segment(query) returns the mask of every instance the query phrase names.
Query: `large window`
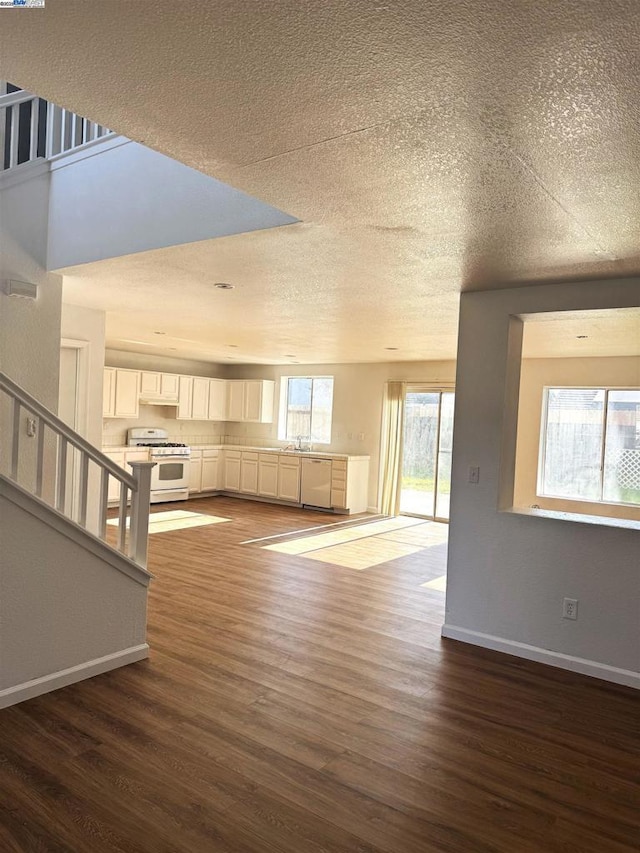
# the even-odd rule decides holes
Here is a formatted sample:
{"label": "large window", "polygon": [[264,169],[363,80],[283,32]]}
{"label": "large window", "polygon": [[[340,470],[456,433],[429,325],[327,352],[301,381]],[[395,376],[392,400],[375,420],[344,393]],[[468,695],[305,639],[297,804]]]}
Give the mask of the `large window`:
{"label": "large window", "polygon": [[279,439],[293,441],[300,440],[310,443],[330,444],[331,440],[333,389],[333,376],[308,376],[306,377],[282,377],[279,431]]}
{"label": "large window", "polygon": [[545,394],[538,489],[540,496],[617,503],[640,504],[640,389],[576,388],[546,388]]}

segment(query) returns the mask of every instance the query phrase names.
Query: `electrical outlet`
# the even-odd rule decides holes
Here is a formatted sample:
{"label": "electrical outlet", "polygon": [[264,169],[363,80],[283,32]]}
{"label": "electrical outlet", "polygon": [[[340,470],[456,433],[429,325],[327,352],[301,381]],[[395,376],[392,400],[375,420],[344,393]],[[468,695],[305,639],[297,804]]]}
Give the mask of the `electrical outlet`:
{"label": "electrical outlet", "polygon": [[471,484],[478,484],[480,476],[480,468],[477,466],[470,466],[468,470],[468,482]]}
{"label": "electrical outlet", "polygon": [[576,620],[578,616],[578,599],[568,598],[565,597],[563,600],[563,618],[572,620]]}
{"label": "electrical outlet", "polygon": [[364,441],[365,437],[365,433],[363,432],[359,432],[357,438],[358,436],[358,441]]}

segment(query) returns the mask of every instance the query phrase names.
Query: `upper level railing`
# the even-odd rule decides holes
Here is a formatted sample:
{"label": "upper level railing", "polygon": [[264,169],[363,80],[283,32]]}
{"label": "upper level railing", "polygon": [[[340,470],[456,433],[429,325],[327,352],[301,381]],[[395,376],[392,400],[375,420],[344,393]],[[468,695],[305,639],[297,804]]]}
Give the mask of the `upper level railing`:
{"label": "upper level railing", "polygon": [[[150,503],[150,486],[152,462],[130,462],[133,475],[123,470],[4,374],[0,372],[0,414],[5,437],[2,449],[7,454],[2,466],[3,472],[18,485],[89,532],[88,517],[90,482],[96,485],[97,509],[97,536],[106,542],[109,477],[120,482],[119,519],[116,549],[146,568]],[[30,474],[25,472],[28,453],[33,446],[23,447],[23,432],[28,442],[35,440],[35,457]],[[130,524],[127,526],[127,506],[130,498],[131,503]]]}
{"label": "upper level railing", "polygon": [[40,98],[34,94],[0,82],[0,172],[43,157],[47,159],[75,149],[111,134],[108,128]]}

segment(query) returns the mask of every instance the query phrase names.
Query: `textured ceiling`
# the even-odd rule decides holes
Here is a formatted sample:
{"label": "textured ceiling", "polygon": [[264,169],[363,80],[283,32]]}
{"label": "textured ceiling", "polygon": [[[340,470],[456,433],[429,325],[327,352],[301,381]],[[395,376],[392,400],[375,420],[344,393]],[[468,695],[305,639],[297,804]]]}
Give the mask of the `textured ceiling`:
{"label": "textured ceiling", "polygon": [[[248,329],[240,351],[241,360],[276,360],[289,351],[308,361],[387,359],[383,346],[398,346],[401,359],[453,357],[459,291],[541,281],[640,274],[640,4],[635,0],[609,0],[605,4],[566,0],[455,2],[396,0],[392,3],[277,0],[267,3],[212,2],[47,0],[45,11],[3,11],[0,38],[0,75],[252,194],[304,221],[303,225],[205,243],[121,259],[106,270],[76,269],[67,293],[90,299],[91,281],[136,278],[172,306],[175,275],[158,277],[158,261],[180,268],[184,304],[152,322],[171,324],[182,355],[190,340],[211,350]],[[238,283],[233,312],[203,294],[197,265],[212,261]],[[108,320],[110,334],[140,339],[151,330],[120,304]]]}

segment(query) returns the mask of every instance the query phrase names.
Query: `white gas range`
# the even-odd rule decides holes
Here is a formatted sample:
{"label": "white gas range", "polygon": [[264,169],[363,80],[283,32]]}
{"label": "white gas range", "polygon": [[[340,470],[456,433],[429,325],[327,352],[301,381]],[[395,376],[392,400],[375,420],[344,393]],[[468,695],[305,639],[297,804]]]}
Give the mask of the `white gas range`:
{"label": "white gas range", "polygon": [[128,432],[127,445],[133,447],[149,447],[150,460],[157,463],[152,470],[150,499],[152,503],[186,500],[188,496],[189,468],[191,451],[188,445],[169,442],[167,430],[156,428],[130,428]]}

